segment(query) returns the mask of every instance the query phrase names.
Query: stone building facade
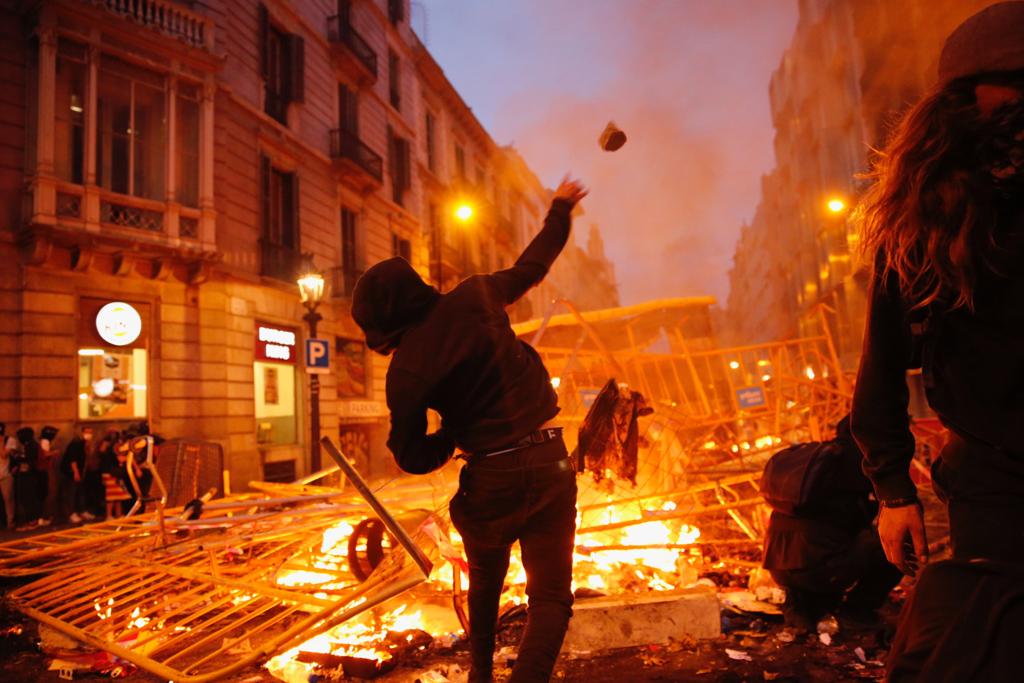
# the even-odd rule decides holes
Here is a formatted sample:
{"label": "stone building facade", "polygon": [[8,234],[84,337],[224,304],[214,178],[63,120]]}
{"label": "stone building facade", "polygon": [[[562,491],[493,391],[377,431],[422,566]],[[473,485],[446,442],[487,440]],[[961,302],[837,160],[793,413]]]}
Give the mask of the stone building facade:
{"label": "stone building facade", "polygon": [[[387,360],[368,352],[349,311],[352,288],[365,267],[390,256],[404,256],[424,275],[446,288],[470,273],[511,263],[538,219],[534,212],[550,195],[539,183],[527,187],[505,180],[508,154],[491,140],[409,27],[409,0],[295,1],[23,0],[0,7],[0,261],[0,420],[10,426],[58,426],[65,440],[81,425],[117,429],[144,419],[159,434],[221,443],[236,489],[255,478],[289,480],[310,471],[310,379],[303,367],[303,341],[308,336],[295,280],[300,271],[315,267],[328,281],[317,335],[332,345],[332,372],[320,376],[321,433],[333,436],[370,477],[391,471],[383,390]],[[450,205],[464,194],[480,207],[478,221],[459,233],[451,224]]]}
{"label": "stone building facade", "polygon": [[849,214],[866,182],[860,176],[869,169],[872,150],[880,148],[900,114],[934,84],[938,56],[945,37],[964,19],[992,2],[988,0],[800,0],[797,30],[771,79],[769,90],[774,128],[775,168],[764,178],[759,206],[750,224],[743,227],[734,257],[728,304],[729,336],[739,342],[760,341],[821,331],[817,304],[824,304],[825,317],[846,365],[854,368],[859,354],[865,310],[865,276],[856,250],[856,230]]}

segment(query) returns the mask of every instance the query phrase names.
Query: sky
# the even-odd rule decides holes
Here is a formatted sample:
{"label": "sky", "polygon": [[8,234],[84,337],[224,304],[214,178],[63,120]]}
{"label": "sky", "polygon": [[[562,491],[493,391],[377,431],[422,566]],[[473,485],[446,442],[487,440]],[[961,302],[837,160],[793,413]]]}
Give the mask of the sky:
{"label": "sky", "polygon": [[[768,85],[797,22],[797,0],[413,0],[412,24],[461,95],[498,144],[513,144],[545,184],[553,188],[567,171],[580,178],[592,190],[575,225],[578,244],[585,245],[590,223],[598,225],[615,268],[623,305],[664,297],[714,295],[724,306],[733,251],[742,224],[752,217],[760,195],[760,177],[774,166]],[[602,152],[596,140],[610,119],[627,133],[628,143],[616,153]]]}

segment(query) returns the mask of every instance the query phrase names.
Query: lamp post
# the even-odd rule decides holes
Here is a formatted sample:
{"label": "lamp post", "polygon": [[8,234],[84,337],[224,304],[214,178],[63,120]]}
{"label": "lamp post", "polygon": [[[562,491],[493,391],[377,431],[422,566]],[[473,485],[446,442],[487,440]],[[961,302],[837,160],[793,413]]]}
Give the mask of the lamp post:
{"label": "lamp post", "polygon": [[[309,330],[309,338],[317,338],[317,324],[323,318],[316,310],[322,300],[324,293],[325,283],[322,275],[311,267],[297,280],[301,301],[308,311],[302,318],[307,322]],[[319,374],[312,373],[310,378],[311,434],[312,438],[311,449],[311,468],[314,473],[321,469],[320,436],[320,416],[319,403],[320,385]]]}

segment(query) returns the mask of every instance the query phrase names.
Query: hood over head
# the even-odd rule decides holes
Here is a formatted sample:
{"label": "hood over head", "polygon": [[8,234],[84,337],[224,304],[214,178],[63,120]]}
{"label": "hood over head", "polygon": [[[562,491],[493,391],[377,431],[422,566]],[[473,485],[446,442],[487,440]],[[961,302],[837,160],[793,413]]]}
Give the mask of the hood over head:
{"label": "hood over head", "polygon": [[381,354],[386,355],[394,351],[406,330],[423,320],[441,296],[437,290],[423,281],[419,275],[405,259],[396,257],[375,264],[360,277],[353,292],[352,314],[355,321],[365,333],[368,347]]}

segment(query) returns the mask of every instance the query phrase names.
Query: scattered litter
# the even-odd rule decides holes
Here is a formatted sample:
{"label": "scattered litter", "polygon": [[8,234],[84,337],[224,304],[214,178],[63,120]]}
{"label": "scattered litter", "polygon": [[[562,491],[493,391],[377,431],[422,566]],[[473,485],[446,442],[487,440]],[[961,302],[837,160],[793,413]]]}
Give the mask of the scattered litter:
{"label": "scattered litter", "polygon": [[839,630],[839,624],[834,615],[828,615],[817,623],[817,632],[821,634],[835,635]]}
{"label": "scattered litter", "polygon": [[795,635],[791,632],[787,630],[784,630],[777,633],[774,637],[779,641],[785,643],[792,643],[795,639]]}
{"label": "scattered litter", "polygon": [[725,652],[730,659],[740,661],[753,661],[750,655],[743,651],[726,648]]}
{"label": "scattered litter", "polygon": [[430,670],[420,674],[418,676],[415,680],[415,683],[451,683],[451,679],[438,671],[434,670]]}
{"label": "scattered litter", "polygon": [[763,671],[763,676],[764,680],[769,681],[773,681],[779,679],[783,674],[776,672]]}
{"label": "scattered litter", "polygon": [[831,645],[832,641],[832,638],[830,634],[826,632],[821,632],[818,637],[821,643],[827,646]]}
{"label": "scattered litter", "polygon": [[862,663],[866,663],[867,659],[866,658],[865,652],[862,647],[857,647],[854,649],[854,653],[857,657]]}

